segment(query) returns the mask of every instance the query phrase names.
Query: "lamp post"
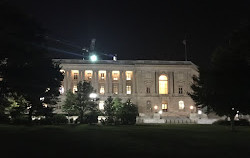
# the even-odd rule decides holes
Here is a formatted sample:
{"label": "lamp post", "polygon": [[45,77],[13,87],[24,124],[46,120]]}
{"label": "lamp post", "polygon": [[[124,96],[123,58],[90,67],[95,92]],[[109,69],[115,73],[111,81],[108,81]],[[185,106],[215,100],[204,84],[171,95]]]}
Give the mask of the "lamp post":
{"label": "lamp post", "polygon": [[96,97],[97,99],[97,94],[95,93],[90,93],[89,97],[93,100],[91,101],[95,101]]}

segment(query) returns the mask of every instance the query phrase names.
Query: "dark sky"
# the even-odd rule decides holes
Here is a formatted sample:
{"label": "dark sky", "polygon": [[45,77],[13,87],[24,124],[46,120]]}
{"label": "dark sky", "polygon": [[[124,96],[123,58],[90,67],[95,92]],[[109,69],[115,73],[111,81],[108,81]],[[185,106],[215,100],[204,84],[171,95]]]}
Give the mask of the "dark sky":
{"label": "dark sky", "polygon": [[199,0],[195,1],[189,0],[177,0],[159,1],[155,0],[151,1],[139,1],[117,0],[113,1],[105,0],[83,0],[79,1],[71,0],[9,0],[19,6],[27,13],[31,15],[47,29],[50,37],[76,45],[80,47],[89,47],[92,38],[96,38],[96,50],[103,53],[118,54],[118,59],[147,59],[170,60],[184,60],[184,46],[182,42],[185,37],[188,41],[187,45],[188,55],[188,59],[199,65],[209,61],[210,55],[216,46],[227,44],[226,38],[229,33],[247,20],[250,13],[249,0],[226,1],[220,0]]}

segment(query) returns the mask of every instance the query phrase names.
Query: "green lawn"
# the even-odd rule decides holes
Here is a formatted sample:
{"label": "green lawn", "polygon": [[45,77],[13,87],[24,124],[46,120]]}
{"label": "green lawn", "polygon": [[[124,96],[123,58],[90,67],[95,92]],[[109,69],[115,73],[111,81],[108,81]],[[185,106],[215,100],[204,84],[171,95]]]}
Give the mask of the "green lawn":
{"label": "green lawn", "polygon": [[30,127],[26,126],[20,126],[0,125],[1,147],[1,154],[7,155],[5,157],[77,157],[139,157],[137,158],[146,157],[173,157],[171,158],[178,157],[219,157],[223,158],[234,157],[232,158],[250,157],[250,127],[237,127],[237,132],[231,132],[230,127],[207,125],[148,125],[126,126],[91,126],[87,125],[75,126],[34,126]]}

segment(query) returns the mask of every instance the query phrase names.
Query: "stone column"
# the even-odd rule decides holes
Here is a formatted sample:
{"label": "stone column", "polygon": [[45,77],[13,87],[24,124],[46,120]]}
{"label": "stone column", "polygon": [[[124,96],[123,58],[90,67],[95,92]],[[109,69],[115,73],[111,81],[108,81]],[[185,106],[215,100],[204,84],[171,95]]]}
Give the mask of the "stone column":
{"label": "stone column", "polygon": [[132,90],[133,88],[132,93],[137,93],[136,88],[136,80],[135,82],[136,78],[134,76],[134,72],[136,71],[133,71],[132,74]]}
{"label": "stone column", "polygon": [[111,95],[112,93],[112,80],[111,71],[109,70],[108,69],[107,74],[108,87],[108,91]]}
{"label": "stone column", "polygon": [[[123,71],[122,76],[123,77],[122,80],[123,93],[126,94],[126,76],[125,71]],[[131,88],[131,90],[132,90],[132,89]],[[133,93],[133,92],[132,91],[132,93]]]}
{"label": "stone column", "polygon": [[109,94],[109,86],[108,81],[107,72],[106,70],[105,79],[105,94]]}
{"label": "stone column", "polygon": [[119,87],[119,94],[122,94],[124,90],[122,89],[124,89],[123,82],[124,82],[123,75],[123,71],[120,71],[119,80],[118,79]]}

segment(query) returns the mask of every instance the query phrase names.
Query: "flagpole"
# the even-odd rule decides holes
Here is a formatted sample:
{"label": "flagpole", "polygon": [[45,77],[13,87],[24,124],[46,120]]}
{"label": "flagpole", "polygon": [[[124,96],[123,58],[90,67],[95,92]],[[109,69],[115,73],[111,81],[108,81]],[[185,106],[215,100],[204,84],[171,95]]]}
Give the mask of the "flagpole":
{"label": "flagpole", "polygon": [[[187,47],[186,44],[188,44],[185,42],[185,61],[187,61]],[[186,40],[185,40],[186,41]]]}
{"label": "flagpole", "polygon": [[187,61],[187,41],[188,40],[184,39],[183,42],[185,50],[185,61]]}

